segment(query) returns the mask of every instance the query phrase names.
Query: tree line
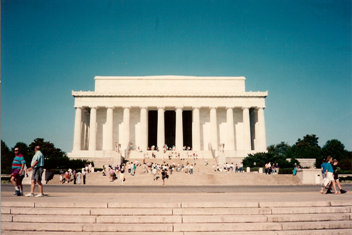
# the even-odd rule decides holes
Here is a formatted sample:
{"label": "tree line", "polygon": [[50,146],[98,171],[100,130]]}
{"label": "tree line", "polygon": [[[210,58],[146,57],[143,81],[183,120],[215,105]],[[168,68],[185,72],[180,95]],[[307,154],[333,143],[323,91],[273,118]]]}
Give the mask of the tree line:
{"label": "tree line", "polygon": [[328,157],[326,156],[331,156],[339,161],[339,167],[343,170],[352,170],[352,152],[347,151],[344,146],[340,141],[336,139],[328,140],[321,148],[318,143],[319,138],[313,134],[311,135],[305,135],[302,140],[299,138],[296,143],[291,146],[284,142],[282,142],[276,145],[269,145],[266,152],[257,153],[253,154],[249,154],[243,161],[243,165],[246,167],[264,167],[265,163],[270,162],[279,163],[279,166],[283,168],[292,168],[296,162],[297,165],[297,158],[314,158],[316,161],[316,167],[319,168],[322,162],[322,159]]}
{"label": "tree line", "polygon": [[79,169],[85,166],[88,162],[85,160],[73,159],[69,159],[65,152],[58,148],[52,143],[41,138],[37,138],[28,145],[26,143],[20,142],[16,143],[15,146],[10,149],[2,139],[1,142],[1,172],[7,174],[11,172],[11,167],[12,161],[14,157],[14,151],[15,147],[19,147],[20,151],[23,155],[27,165],[29,167],[32,158],[34,154],[34,147],[38,145],[40,146],[45,159],[44,160],[45,168],[49,170],[56,169],[69,169],[67,168],[75,169]]}
{"label": "tree line", "polygon": [[[243,165],[246,167],[264,167],[265,163],[269,162],[278,163],[281,168],[292,168],[297,161],[296,158],[312,158],[316,159],[316,166],[320,167],[322,159],[330,155],[339,161],[339,167],[343,170],[352,170],[352,152],[347,151],[342,143],[338,140],[334,139],[327,141],[323,147],[320,147],[318,143],[318,138],[315,134],[303,136],[303,139],[298,139],[296,143],[291,146],[284,142],[274,145],[268,146],[267,151],[248,155],[243,161]],[[78,169],[83,167],[89,162],[85,160],[73,159],[69,159],[65,152],[58,148],[52,143],[41,138],[36,138],[33,142],[28,145],[22,142],[16,143],[14,147],[10,149],[3,140],[1,143],[1,169],[2,173],[10,173],[11,169],[11,165],[14,155],[14,148],[19,147],[29,167],[29,165],[34,154],[34,148],[36,145],[40,145],[45,158],[45,168],[49,170],[56,169]]]}

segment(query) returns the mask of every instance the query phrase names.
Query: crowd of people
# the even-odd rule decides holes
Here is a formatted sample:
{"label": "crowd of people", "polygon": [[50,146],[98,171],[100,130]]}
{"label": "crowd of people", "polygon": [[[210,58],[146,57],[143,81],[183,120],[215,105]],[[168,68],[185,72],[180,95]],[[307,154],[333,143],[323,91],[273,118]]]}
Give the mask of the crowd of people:
{"label": "crowd of people", "polygon": [[88,173],[94,173],[95,171],[95,169],[92,163],[88,163],[90,164],[86,164],[84,168],[80,169],[82,170],[80,171],[73,170],[69,168],[69,169],[65,171],[61,170],[60,171],[59,173],[60,181],[63,184],[73,182],[73,184],[81,184],[81,182],[84,184],[86,184],[86,177]]}
{"label": "crowd of people", "polygon": [[[154,160],[144,158],[142,162],[136,161],[128,161],[115,166],[108,165],[104,165],[102,172],[104,176],[108,176],[111,182],[119,180],[122,185],[126,180],[125,173],[135,177],[138,168],[139,174],[150,174],[153,181],[157,181],[161,179],[164,185],[166,180],[175,172],[185,173],[190,175],[194,174],[197,163],[198,156],[190,151],[187,159],[182,157],[175,151],[171,151],[168,157],[169,162],[163,161],[163,163],[152,162]],[[40,150],[40,146],[35,146],[35,153],[31,161],[31,165],[27,170],[26,162],[18,147],[14,149],[15,156],[13,160],[10,180],[15,189],[14,195],[23,196],[23,187],[22,182],[25,176],[32,171],[31,182],[31,191],[25,196],[32,197],[34,196],[39,197],[44,197],[42,181],[42,176],[44,171],[44,157]],[[338,161],[330,156],[321,164],[322,178],[323,178],[321,191],[319,192],[328,194],[332,193],[339,194],[348,192],[341,187],[338,172]],[[81,180],[86,185],[86,174],[96,172],[92,163],[88,164],[80,171],[70,169],[60,172],[60,182],[63,184],[73,182],[73,184],[81,184]],[[243,164],[226,163],[222,165],[217,164],[212,166],[215,172],[243,172]],[[278,163],[273,163],[269,162],[265,164],[265,174],[279,174],[279,167]],[[34,191],[37,184],[39,189],[39,194],[35,195]],[[204,160],[205,166],[208,166],[208,160]],[[172,159],[178,160],[176,164]],[[52,178],[54,176],[49,174]],[[50,180],[49,177],[46,181]]]}
{"label": "crowd of people", "polygon": [[102,174],[109,177],[110,182],[117,180],[122,184],[126,179],[125,174],[128,174],[132,176],[136,175],[137,169],[140,174],[148,174],[152,175],[153,182],[158,180],[162,179],[164,185],[167,178],[175,172],[182,172],[186,174],[193,175],[196,164],[195,158],[192,164],[191,162],[181,159],[182,163],[174,163],[176,162],[169,163],[165,161],[162,163],[153,162],[152,160],[147,162],[145,158],[142,162],[137,161],[132,161],[124,163],[120,165],[113,166],[109,165],[104,165]]}
{"label": "crowd of people", "polygon": [[265,174],[278,174],[279,172],[279,165],[278,163],[274,163],[268,162],[267,164],[266,162],[264,169],[265,167]]}
{"label": "crowd of people", "polygon": [[[219,172],[234,172],[236,173],[241,172],[242,174],[243,170],[243,165],[242,163],[238,164],[237,163],[235,164],[231,162],[232,163],[227,163],[227,162],[221,166],[221,164],[213,165],[213,167],[214,171]],[[207,160],[206,163],[207,165]]]}

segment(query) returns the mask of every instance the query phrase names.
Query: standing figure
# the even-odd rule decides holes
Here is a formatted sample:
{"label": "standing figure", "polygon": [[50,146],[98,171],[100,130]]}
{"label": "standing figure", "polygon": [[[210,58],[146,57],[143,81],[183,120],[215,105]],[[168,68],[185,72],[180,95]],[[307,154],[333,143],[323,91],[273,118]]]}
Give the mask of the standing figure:
{"label": "standing figure", "polygon": [[76,184],[77,175],[76,170],[73,170],[73,174],[74,184]]}
{"label": "standing figure", "polygon": [[86,169],[84,169],[82,170],[83,180],[83,184],[86,184],[86,173],[87,175]]}
{"label": "standing figure", "polygon": [[38,186],[40,193],[35,197],[43,197],[44,195],[43,190],[43,186],[41,182],[44,169],[44,156],[41,152],[40,150],[40,146],[35,146],[35,153],[32,159],[30,168],[28,168],[28,171],[32,171],[33,170],[31,181],[31,192],[25,196],[32,197],[34,196],[35,185],[38,184]]}
{"label": "standing figure", "polygon": [[10,180],[13,185],[15,188],[15,193],[13,193],[17,196],[22,196],[23,194],[23,189],[22,184],[21,182],[23,178],[21,179],[19,178],[23,176],[24,178],[25,167],[25,163],[26,163],[23,156],[19,151],[19,149],[17,146],[14,150],[15,154],[15,156],[12,163],[11,176]]}

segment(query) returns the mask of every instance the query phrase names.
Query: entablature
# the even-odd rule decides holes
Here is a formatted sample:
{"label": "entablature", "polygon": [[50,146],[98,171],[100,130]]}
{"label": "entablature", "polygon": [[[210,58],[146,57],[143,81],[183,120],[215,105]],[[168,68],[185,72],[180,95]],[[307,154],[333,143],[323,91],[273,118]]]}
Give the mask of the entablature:
{"label": "entablature", "polygon": [[216,92],[199,92],[187,93],[182,91],[175,93],[175,92],[171,94],[160,91],[154,92],[153,93],[147,92],[142,92],[142,91],[137,93],[125,92],[114,93],[114,92],[109,93],[109,92],[82,91],[72,91],[72,95],[75,97],[260,97],[264,98],[268,96],[268,91],[260,92],[254,92],[250,91],[246,92],[236,92],[238,93],[230,92],[224,92],[220,93]]}

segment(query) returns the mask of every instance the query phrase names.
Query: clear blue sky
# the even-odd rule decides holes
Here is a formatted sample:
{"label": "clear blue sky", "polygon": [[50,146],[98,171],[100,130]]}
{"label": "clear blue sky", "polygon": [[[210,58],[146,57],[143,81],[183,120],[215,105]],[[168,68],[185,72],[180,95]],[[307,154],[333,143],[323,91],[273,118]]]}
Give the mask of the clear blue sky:
{"label": "clear blue sky", "polygon": [[11,148],[18,140],[29,144],[35,137],[43,137],[69,153],[72,149],[74,114],[72,90],[94,90],[94,75],[169,75],[246,76],[246,91],[269,91],[265,110],[267,138],[268,145],[283,141],[292,144],[307,134],[316,134],[319,138],[319,143],[322,147],[327,140],[335,138],[341,141],[348,150],[352,150],[351,22],[351,0],[233,0],[229,1],[185,0],[136,1],[78,0],[1,0],[1,76],[2,80],[1,103],[1,137]]}

